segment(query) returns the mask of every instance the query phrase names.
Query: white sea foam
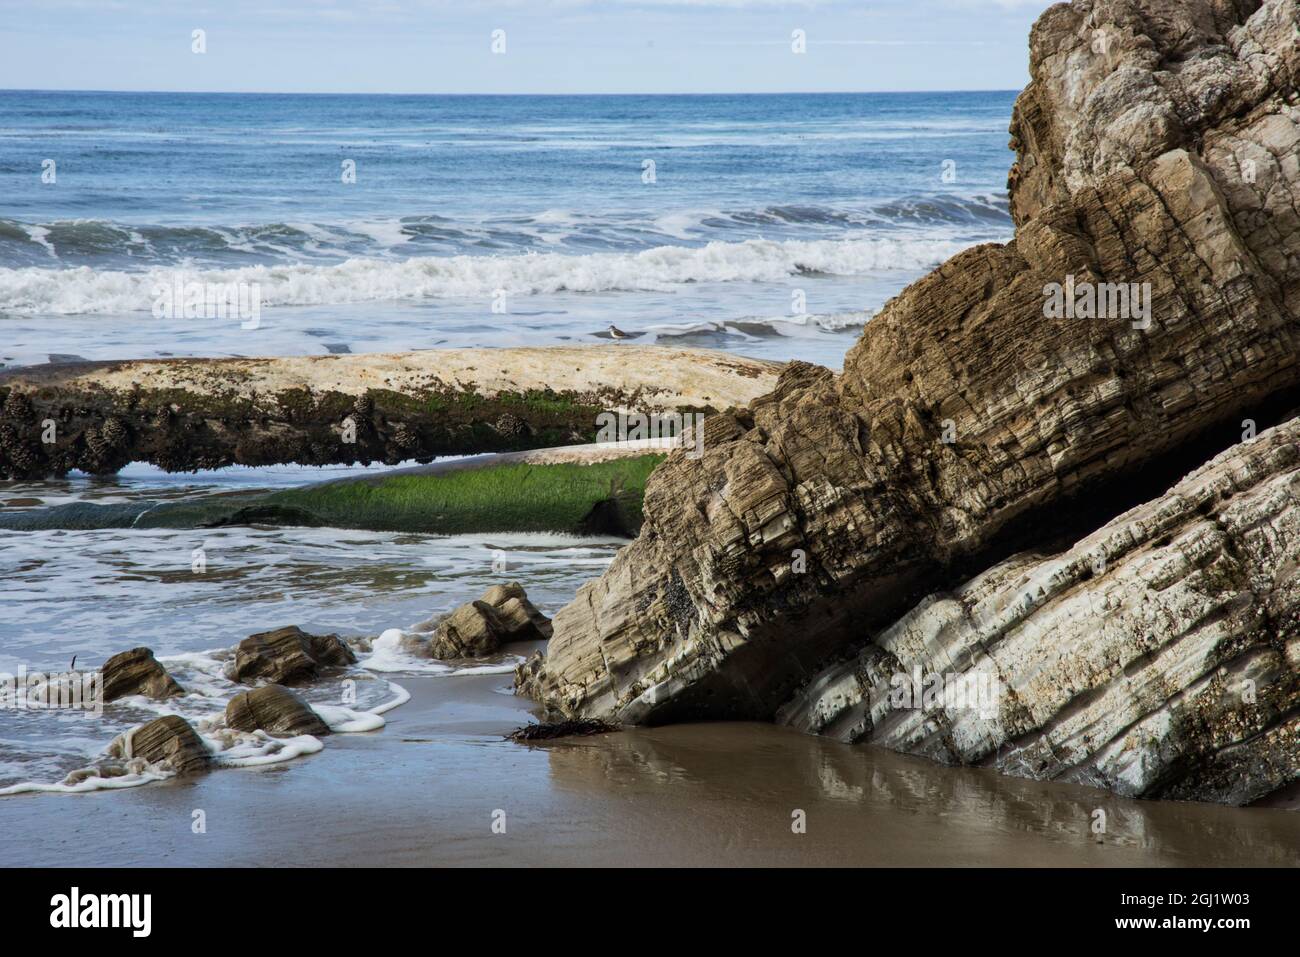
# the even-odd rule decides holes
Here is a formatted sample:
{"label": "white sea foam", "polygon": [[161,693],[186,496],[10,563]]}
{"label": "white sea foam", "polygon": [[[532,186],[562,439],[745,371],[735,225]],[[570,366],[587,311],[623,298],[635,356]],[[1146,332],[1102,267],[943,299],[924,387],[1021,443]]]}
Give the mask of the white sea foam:
{"label": "white sea foam", "polygon": [[397,628],[389,628],[373,641],[369,655],[360,659],[359,666],[373,672],[456,676],[510,674],[525,660],[517,655],[508,655],[503,661],[479,665],[453,666],[441,661],[417,656],[403,649],[402,642],[406,635],[404,630]]}
{"label": "white sea foam", "polygon": [[5,796],[28,793],[58,793],[69,794],[135,787],[167,779],[173,775],[169,773],[151,770],[116,776],[89,775],[74,783],[57,783],[23,782],[6,787],[0,788],[0,796]]}
{"label": "white sea foam", "polygon": [[882,238],[854,240],[712,242],[700,247],[662,246],[635,253],[598,253],[583,255],[549,253],[497,256],[418,257],[395,263],[359,257],[334,265],[261,266],[227,270],[157,268],[139,273],[83,267],[58,270],[34,267],[0,269],[0,311],[40,314],[70,314],[151,311],[157,287],[182,283],[258,284],[262,306],[339,304],[355,302],[492,296],[500,288],[513,295],[546,294],[560,292],[671,291],[692,283],[775,282],[810,274],[853,276],[893,270],[916,270],[932,267],[967,245],[951,240]]}

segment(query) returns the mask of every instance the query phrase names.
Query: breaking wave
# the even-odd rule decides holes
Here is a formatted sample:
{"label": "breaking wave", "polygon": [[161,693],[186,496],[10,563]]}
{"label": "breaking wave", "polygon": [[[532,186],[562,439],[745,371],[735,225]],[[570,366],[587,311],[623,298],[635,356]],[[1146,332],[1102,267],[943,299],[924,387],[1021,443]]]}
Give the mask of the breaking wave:
{"label": "breaking wave", "polygon": [[502,290],[508,295],[634,291],[667,292],[692,283],[778,282],[801,276],[854,276],[894,270],[923,270],[933,267],[969,245],[955,240],[882,238],[844,240],[711,242],[701,247],[661,246],[634,253],[603,252],[580,255],[546,253],[500,256],[417,257],[395,262],[360,257],[332,265],[265,265],[228,269],[158,268],[137,272],[79,267],[56,269],[32,267],[0,268],[0,311],[35,314],[121,313],[150,310],[162,287],[172,288],[176,283],[257,284],[263,306],[343,304],[368,301],[492,297]]}

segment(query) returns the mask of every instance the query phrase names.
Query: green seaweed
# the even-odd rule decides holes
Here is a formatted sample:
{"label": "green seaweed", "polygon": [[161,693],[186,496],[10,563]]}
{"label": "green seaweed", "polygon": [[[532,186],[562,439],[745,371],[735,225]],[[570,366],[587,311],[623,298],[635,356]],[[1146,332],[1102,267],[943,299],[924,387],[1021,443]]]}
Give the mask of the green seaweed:
{"label": "green seaweed", "polygon": [[646,479],[664,455],[646,455],[591,464],[564,463],[544,464],[513,463],[427,475],[408,474],[376,479],[342,481],[275,492],[258,503],[260,508],[292,510],[292,514],[310,516],[324,526],[453,534],[473,532],[537,531],[568,532],[596,531],[632,535],[640,528]]}

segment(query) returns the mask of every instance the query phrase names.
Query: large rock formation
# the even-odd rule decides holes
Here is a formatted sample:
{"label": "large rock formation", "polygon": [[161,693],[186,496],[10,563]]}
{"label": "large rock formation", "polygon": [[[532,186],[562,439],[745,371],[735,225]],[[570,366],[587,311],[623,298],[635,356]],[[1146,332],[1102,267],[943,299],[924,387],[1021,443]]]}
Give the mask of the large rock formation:
{"label": "large rock formation", "polygon": [[770,718],[825,659],[865,643],[919,598],[1027,546],[1054,548],[1152,496],[1241,436],[1244,419],[1272,423],[1300,397],[1300,224],[1294,82],[1297,63],[1295,3],[1218,0],[1080,0],[1048,9],[1030,36],[1032,84],[1018,98],[1012,124],[1014,241],[964,251],[889,303],[846,358],[843,376],[800,363],[786,369],[773,392],[738,413],[709,419],[702,460],[674,453],[648,482],[643,533],[557,617],[549,650],[520,669],[516,684],[558,714],[642,722],[713,717]]}
{"label": "large rock formation", "polygon": [[929,596],[851,658],[830,667],[780,710],[778,721],[850,742],[869,742],[951,763],[987,765],[1012,774],[1102,786],[1130,796],[1197,797],[1241,805],[1278,789],[1300,773],[1300,432],[1300,418],[1229,450],[1179,483],[1169,493],[1124,514],[1060,554],[1047,558],[1020,554],[950,591]]}

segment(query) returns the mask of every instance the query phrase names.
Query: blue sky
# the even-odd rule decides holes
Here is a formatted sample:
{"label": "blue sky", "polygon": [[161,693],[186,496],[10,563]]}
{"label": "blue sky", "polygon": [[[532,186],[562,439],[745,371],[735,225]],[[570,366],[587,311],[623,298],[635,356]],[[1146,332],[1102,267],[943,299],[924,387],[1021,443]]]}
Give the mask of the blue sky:
{"label": "blue sky", "polygon": [[[391,93],[635,93],[1019,89],[1027,80],[1027,34],[1048,0],[511,0],[70,0],[0,0],[0,88]],[[205,30],[207,53],[192,53],[192,30]],[[796,56],[790,47],[795,29],[806,34],[806,53]],[[505,53],[491,52],[493,30],[505,30]]]}

